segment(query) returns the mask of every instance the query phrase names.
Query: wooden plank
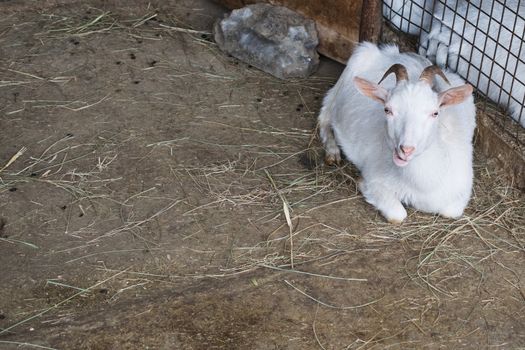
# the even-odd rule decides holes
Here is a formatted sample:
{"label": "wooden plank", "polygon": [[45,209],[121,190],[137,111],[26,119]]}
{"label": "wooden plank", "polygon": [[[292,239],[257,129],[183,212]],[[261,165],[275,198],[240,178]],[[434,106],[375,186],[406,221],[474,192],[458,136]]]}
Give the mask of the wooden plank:
{"label": "wooden plank", "polygon": [[362,5],[361,17],[361,21],[359,35],[359,41],[367,41],[377,43],[381,37],[382,17],[382,0],[363,0]]}
{"label": "wooden plank", "polygon": [[509,137],[487,116],[482,112],[478,112],[477,128],[475,140],[476,146],[481,149],[486,156],[497,161],[498,165],[503,168],[503,172],[514,186],[525,191],[525,155],[518,145]]}

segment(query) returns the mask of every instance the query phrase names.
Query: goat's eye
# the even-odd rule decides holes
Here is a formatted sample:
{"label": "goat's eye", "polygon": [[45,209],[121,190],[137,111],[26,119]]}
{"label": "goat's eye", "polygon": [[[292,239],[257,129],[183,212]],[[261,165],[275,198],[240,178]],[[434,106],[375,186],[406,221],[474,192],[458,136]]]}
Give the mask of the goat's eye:
{"label": "goat's eye", "polygon": [[392,110],[390,108],[386,107],[384,109],[385,114],[390,115],[392,114]]}
{"label": "goat's eye", "polygon": [[432,113],[432,117],[436,118],[437,116],[438,118],[439,113],[440,112],[436,111]]}

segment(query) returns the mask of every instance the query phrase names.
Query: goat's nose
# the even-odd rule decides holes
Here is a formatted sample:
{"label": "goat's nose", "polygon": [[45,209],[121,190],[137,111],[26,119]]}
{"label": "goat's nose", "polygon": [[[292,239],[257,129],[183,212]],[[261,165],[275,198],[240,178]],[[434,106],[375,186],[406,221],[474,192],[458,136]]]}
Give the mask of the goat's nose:
{"label": "goat's nose", "polygon": [[416,147],[410,146],[401,145],[400,148],[404,154],[404,155],[409,156],[414,152],[415,148]]}

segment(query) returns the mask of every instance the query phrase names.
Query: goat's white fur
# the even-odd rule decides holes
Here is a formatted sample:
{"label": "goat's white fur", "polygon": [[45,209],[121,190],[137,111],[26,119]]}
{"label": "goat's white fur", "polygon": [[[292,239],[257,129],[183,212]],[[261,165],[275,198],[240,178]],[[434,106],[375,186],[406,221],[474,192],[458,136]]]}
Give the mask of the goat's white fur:
{"label": "goat's white fur", "polygon": [[[431,64],[427,59],[414,54],[400,53],[397,46],[379,47],[370,43],[363,43],[357,47],[337,83],[325,96],[319,118],[320,134],[328,159],[339,160],[341,148],[345,155],[361,172],[362,178],[360,189],[367,201],[378,209],[389,222],[402,222],[408,214],[402,204],[411,206],[418,210],[455,218],[461,216],[470,198],[473,178],[472,161],[472,141],[475,124],[475,107],[471,93],[462,103],[440,109],[438,118],[431,118],[432,108],[438,106],[438,94],[418,79],[424,68]],[[408,70],[409,82],[396,86],[394,75],[390,76],[380,85],[388,91],[387,104],[392,104],[396,114],[393,118],[385,116],[384,105],[362,94],[355,85],[354,78],[358,77],[377,83],[388,68],[395,63],[403,64]],[[393,159],[393,151],[407,142],[416,147],[415,156],[403,167],[395,166]],[[452,86],[461,86],[465,82],[454,73],[444,72]],[[451,87],[436,76],[435,90],[443,91]]]}

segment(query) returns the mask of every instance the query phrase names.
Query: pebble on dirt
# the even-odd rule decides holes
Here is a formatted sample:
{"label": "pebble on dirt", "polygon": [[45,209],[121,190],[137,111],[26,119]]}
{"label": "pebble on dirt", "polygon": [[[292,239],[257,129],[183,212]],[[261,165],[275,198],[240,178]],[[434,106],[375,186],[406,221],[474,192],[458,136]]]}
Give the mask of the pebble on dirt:
{"label": "pebble on dirt", "polygon": [[319,62],[319,57],[316,48],[318,44],[317,33],[314,22],[291,10],[284,7],[265,4],[256,4],[232,11],[230,15],[223,19],[216,22],[214,28],[215,40],[220,48],[227,53],[253,66],[282,79],[307,77],[317,69]]}

